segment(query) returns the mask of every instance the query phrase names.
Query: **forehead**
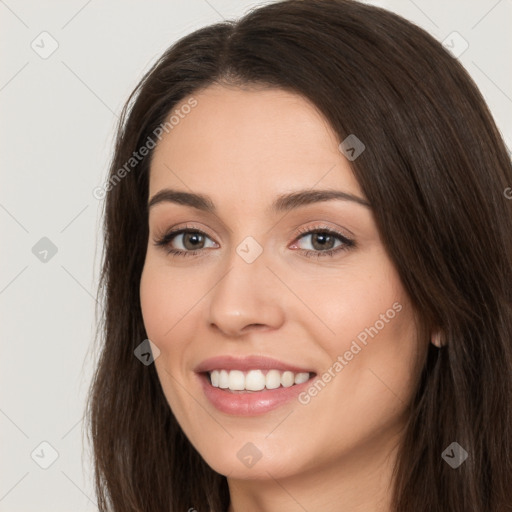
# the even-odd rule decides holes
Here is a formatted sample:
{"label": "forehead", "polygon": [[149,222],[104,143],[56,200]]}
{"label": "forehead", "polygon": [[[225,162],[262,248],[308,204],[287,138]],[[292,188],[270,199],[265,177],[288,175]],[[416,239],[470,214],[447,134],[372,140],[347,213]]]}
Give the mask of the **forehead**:
{"label": "forehead", "polygon": [[[193,96],[196,102],[162,138],[155,148],[151,164],[150,195],[165,187],[202,191],[215,196],[216,191],[252,194],[262,197],[282,191],[314,186],[341,188],[360,196],[360,189],[348,162],[338,149],[338,138],[328,123],[312,103],[300,95],[279,89],[242,89],[213,85]],[[174,112],[187,102],[187,98],[173,108]]]}

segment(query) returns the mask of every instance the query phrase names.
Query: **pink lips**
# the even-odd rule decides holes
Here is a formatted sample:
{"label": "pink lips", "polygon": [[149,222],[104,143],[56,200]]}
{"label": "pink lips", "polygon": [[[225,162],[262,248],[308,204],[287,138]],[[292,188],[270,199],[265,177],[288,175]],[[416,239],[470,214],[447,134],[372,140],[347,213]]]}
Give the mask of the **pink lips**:
{"label": "pink lips", "polygon": [[[208,359],[200,363],[195,369],[206,397],[218,410],[226,414],[242,416],[253,416],[265,413],[277,408],[295,398],[311,384],[311,379],[317,374],[308,369],[279,361],[275,359],[259,356],[236,357],[230,356],[221,356]],[[282,371],[291,371],[295,373],[308,372],[313,375],[308,381],[285,388],[281,387],[271,390],[264,389],[256,392],[232,391],[212,386],[207,372],[215,369],[236,370],[247,371],[253,369],[276,369]]]}
{"label": "pink lips", "polygon": [[282,371],[291,371],[295,373],[306,372],[312,372],[312,370],[293,365],[288,364],[275,359],[262,356],[250,356],[245,356],[247,357],[220,356],[207,359],[201,362],[194,370],[198,373],[207,372],[217,369],[236,370],[247,371],[253,369],[276,369]]}

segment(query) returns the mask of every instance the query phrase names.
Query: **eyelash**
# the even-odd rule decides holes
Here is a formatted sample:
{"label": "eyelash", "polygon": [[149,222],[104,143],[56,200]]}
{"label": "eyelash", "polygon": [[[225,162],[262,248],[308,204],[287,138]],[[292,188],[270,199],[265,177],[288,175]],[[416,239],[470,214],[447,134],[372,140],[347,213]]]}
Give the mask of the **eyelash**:
{"label": "eyelash", "polygon": [[[312,257],[317,258],[327,256],[333,257],[337,253],[356,247],[355,241],[350,239],[338,232],[323,226],[319,226],[309,229],[303,228],[299,230],[294,239],[296,241],[306,235],[322,233],[333,236],[341,241],[343,244],[335,248],[323,251],[299,249],[306,257]],[[196,228],[187,226],[185,227],[170,231],[154,242],[156,246],[166,248],[166,252],[174,257],[189,256],[194,256],[205,249],[200,249],[188,251],[178,250],[180,249],[168,248],[171,242],[177,235],[189,233],[198,234],[210,238],[207,234]]]}

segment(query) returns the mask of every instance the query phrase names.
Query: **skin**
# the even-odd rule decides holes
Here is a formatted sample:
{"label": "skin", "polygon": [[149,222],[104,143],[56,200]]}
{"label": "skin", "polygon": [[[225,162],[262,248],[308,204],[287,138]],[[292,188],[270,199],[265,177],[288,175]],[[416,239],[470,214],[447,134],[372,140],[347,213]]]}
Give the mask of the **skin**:
{"label": "skin", "polygon": [[[141,304],[147,335],[161,352],[154,363],[167,401],[188,438],[212,469],[228,477],[231,499],[229,512],[318,510],[342,512],[390,510],[392,469],[417,374],[417,362],[424,347],[417,339],[414,312],[397,273],[381,241],[371,209],[352,201],[334,200],[315,203],[275,215],[266,210],[276,195],[300,189],[331,189],[344,191],[365,199],[346,157],[338,150],[339,139],[313,105],[300,96],[279,89],[229,88],[214,84],[196,95],[197,105],[158,143],[151,162],[149,199],[164,187],[209,195],[217,208],[216,215],[171,202],[159,203],[150,209],[148,246],[140,287]],[[193,368],[204,359],[220,355],[265,355],[324,374],[365,328],[372,326],[396,301],[403,307],[306,405],[295,400],[260,416],[240,417],[219,412],[205,397]],[[173,256],[153,243],[168,231],[187,225],[206,233],[201,252],[192,257]],[[311,235],[297,234],[297,229],[314,229],[320,224],[354,239],[357,245],[329,257],[307,257],[305,250],[320,252]],[[236,253],[236,247],[249,235],[264,249],[261,255],[250,265]],[[236,453],[249,441],[263,454],[250,469],[240,462]],[[192,251],[180,234],[171,243],[173,248]]]}

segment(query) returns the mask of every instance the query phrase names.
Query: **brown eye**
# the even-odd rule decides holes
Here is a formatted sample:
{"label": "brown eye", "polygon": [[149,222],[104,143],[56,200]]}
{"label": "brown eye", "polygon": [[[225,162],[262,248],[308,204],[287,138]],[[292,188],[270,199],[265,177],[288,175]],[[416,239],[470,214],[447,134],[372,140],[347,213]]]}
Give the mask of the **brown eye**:
{"label": "brown eye", "polygon": [[306,232],[296,239],[299,240],[309,238],[309,243],[311,247],[300,247],[301,249],[308,250],[323,251],[333,250],[341,246],[352,246],[353,242],[339,233],[336,233],[331,231],[315,229],[317,230],[311,230]]}
{"label": "brown eye", "polygon": [[[302,251],[308,257],[314,257],[333,256],[341,251],[345,251],[356,246],[356,242],[337,232],[327,228],[318,227],[310,230],[301,230],[293,245]],[[309,247],[305,244],[300,243],[303,239],[309,241]]]}
{"label": "brown eye", "polygon": [[216,247],[216,244],[204,233],[198,230],[188,229],[185,228],[169,232],[160,239],[155,242],[155,246],[165,247],[168,253],[176,255],[193,255],[207,247],[206,244],[208,239],[213,243],[208,247]]}
{"label": "brown eye", "polygon": [[311,237],[312,245],[315,250],[325,250],[334,248],[335,238],[331,235],[323,233],[315,233],[310,235]]}
{"label": "brown eye", "polygon": [[182,234],[182,243],[185,248],[189,250],[202,249],[205,241],[205,237],[201,233],[197,232],[187,232]]}

